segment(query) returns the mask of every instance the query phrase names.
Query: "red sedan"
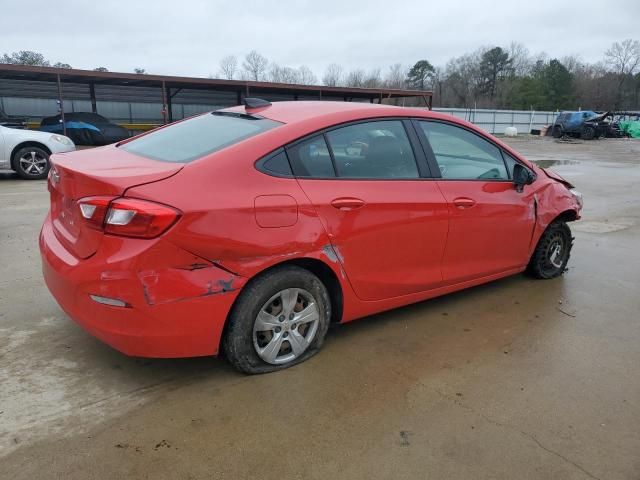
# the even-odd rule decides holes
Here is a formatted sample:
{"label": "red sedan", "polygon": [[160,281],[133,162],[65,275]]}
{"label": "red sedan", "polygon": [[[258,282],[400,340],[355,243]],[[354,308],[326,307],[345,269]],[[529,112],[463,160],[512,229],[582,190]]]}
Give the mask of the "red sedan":
{"label": "red sedan", "polygon": [[44,277],[51,292],[68,315],[89,332],[125,354],[144,357],[176,357],[214,355],[222,351],[234,366],[249,374],[272,371],[302,362],[319,351],[331,322],[345,322],[528,270],[536,278],[554,278],[564,273],[573,241],[567,222],[579,219],[583,198],[566,180],[527,161],[510,147],[468,123],[446,115],[415,109],[345,102],[268,102],[248,98],[245,106],[203,114],[110,146],[53,156],[48,185],[52,203],[40,236]]}

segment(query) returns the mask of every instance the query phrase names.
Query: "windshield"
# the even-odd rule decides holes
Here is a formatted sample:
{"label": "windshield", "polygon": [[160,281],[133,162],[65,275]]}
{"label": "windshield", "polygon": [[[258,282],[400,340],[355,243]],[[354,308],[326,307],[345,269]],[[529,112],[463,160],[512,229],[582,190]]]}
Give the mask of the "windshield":
{"label": "windshield", "polygon": [[186,163],[271,129],[282,124],[275,121],[254,116],[230,114],[223,112],[212,112],[183,121],[158,130],[123,144],[120,148],[131,153],[156,160],[180,163]]}

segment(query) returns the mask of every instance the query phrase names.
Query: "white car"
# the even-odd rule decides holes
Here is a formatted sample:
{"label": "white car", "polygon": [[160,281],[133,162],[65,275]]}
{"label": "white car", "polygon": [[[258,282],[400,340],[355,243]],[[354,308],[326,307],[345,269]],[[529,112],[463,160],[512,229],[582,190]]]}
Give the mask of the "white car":
{"label": "white car", "polygon": [[72,140],[65,136],[38,131],[8,128],[0,126],[0,169],[11,169],[17,172],[23,179],[39,179],[46,178],[50,167],[49,156],[54,153],[61,153],[75,150],[75,146]]}

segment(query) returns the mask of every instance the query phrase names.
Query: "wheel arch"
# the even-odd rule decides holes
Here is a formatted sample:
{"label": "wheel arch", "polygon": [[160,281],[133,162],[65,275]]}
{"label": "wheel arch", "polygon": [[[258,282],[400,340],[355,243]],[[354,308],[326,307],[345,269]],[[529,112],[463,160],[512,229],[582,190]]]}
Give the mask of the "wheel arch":
{"label": "wheel arch", "polygon": [[331,302],[331,323],[339,323],[342,319],[344,307],[344,299],[343,288],[337,275],[333,269],[325,262],[317,258],[311,257],[297,257],[270,264],[269,266],[254,273],[243,286],[234,303],[230,309],[225,322],[225,330],[228,317],[242,292],[251,282],[272,270],[278,268],[285,266],[296,266],[306,270],[318,277],[327,289]]}
{"label": "wheel arch", "polygon": [[35,141],[25,141],[16,145],[12,150],[10,156],[11,167],[14,171],[16,168],[16,154],[20,149],[28,147],[35,147],[43,149],[48,155],[52,154],[51,150],[43,143]]}
{"label": "wheel arch", "polygon": [[302,257],[283,262],[278,265],[286,264],[298,266],[307,270],[316,275],[325,286],[327,288],[331,302],[331,323],[339,323],[342,319],[344,297],[342,287],[337,275],[331,267],[321,260],[314,258]]}
{"label": "wheel arch", "polygon": [[578,220],[579,216],[577,211],[573,209],[568,209],[563,211],[554,218],[549,224],[550,224],[555,221],[560,220],[566,222],[572,222]]}

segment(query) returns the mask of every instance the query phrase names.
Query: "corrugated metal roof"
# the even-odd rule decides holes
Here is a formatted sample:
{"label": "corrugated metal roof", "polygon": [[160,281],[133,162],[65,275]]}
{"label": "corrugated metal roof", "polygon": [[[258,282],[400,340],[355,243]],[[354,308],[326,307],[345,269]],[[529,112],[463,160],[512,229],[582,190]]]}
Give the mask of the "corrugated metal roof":
{"label": "corrugated metal roof", "polygon": [[279,83],[198,78],[110,72],[102,72],[74,69],[65,69],[19,65],[0,64],[0,79],[55,82],[59,77],[62,83],[144,87],[158,87],[200,89],[239,92],[254,94],[261,93],[328,96],[354,98],[367,98],[422,97],[429,98],[433,95],[431,91],[377,88],[333,87],[314,85],[283,84]]}

